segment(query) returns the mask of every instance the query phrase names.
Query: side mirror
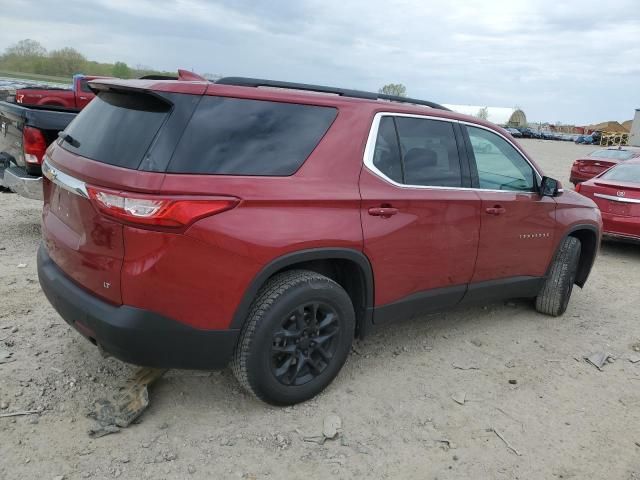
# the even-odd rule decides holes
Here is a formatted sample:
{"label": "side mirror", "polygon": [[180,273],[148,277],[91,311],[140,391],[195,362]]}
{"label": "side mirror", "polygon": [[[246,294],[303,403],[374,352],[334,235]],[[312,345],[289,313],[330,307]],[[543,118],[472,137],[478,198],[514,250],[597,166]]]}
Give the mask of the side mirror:
{"label": "side mirror", "polygon": [[558,195],[559,189],[559,184],[558,180],[546,176],[542,178],[540,186],[539,192],[541,196],[546,196],[553,197]]}

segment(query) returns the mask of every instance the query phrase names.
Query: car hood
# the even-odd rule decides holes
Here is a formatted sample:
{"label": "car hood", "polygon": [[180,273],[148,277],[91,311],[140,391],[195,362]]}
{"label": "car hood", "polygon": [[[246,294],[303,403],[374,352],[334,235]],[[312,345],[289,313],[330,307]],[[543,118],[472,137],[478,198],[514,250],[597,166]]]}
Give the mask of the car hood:
{"label": "car hood", "polygon": [[572,190],[565,189],[562,193],[555,198],[557,205],[579,207],[594,209],[598,208],[596,204],[591,199],[576,192]]}

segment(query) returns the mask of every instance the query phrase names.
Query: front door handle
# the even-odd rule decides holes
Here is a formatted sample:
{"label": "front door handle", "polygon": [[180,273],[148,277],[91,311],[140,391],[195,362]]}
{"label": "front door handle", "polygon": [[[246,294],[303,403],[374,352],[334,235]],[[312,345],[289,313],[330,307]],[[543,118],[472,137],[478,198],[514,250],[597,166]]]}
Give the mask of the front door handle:
{"label": "front door handle", "polygon": [[368,211],[369,215],[376,216],[385,217],[389,217],[398,213],[398,209],[393,207],[373,207],[368,209]]}
{"label": "front door handle", "polygon": [[502,214],[506,212],[506,209],[500,205],[495,205],[494,207],[490,207],[485,210],[487,214],[494,215],[498,215]]}

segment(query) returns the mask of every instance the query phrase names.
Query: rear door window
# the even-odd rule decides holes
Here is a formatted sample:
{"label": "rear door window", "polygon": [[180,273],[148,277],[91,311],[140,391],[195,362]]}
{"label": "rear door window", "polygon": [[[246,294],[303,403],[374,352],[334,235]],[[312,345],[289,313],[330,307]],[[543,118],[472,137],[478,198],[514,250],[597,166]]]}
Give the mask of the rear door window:
{"label": "rear door window", "polygon": [[453,124],[449,122],[444,121],[407,117],[395,117],[404,168],[404,183],[408,185],[425,186],[462,187],[462,175],[460,158],[457,147]]}
{"label": "rear door window", "polygon": [[73,141],[61,141],[61,146],[67,150],[87,158],[111,165],[132,169],[137,169],[154,138],[169,114],[171,107],[168,103],[152,95],[137,93],[102,92],[84,108],[65,130]]}
{"label": "rear door window", "polygon": [[293,174],[305,161],[321,140],[336,117],[337,109],[328,107],[222,97],[204,96],[183,134],[166,173],[218,174],[231,175],[286,176]]}

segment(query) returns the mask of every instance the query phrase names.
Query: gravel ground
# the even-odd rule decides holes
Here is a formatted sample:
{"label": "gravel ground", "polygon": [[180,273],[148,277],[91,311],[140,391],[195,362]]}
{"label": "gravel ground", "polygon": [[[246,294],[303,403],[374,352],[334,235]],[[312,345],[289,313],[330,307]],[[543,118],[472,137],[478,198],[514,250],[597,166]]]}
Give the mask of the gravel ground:
{"label": "gravel ground", "polygon": [[[136,423],[121,432],[93,440],[87,433],[93,422],[87,415],[95,401],[113,393],[135,369],[114,359],[103,359],[96,348],[70,329],[47,303],[38,285],[34,255],[39,240],[39,203],[0,193],[0,359],[10,353],[9,363],[0,363],[0,415],[23,410],[39,410],[39,414],[0,418],[0,479],[155,478],[332,478],[509,479],[640,479],[640,361],[640,328],[638,324],[640,246],[605,242],[585,290],[576,289],[566,314],[558,319],[537,314],[528,302],[520,301],[457,310],[394,324],[355,344],[348,363],[330,387],[314,400],[291,408],[270,408],[243,393],[228,370],[217,372],[170,371],[150,388],[151,405]],[[567,143],[525,140],[523,144],[550,175],[567,182],[572,159],[592,148]],[[302,440],[322,432],[323,419],[332,413],[342,417],[342,434],[322,445]],[[600,371],[583,360],[583,356],[602,351],[613,356]]]}

